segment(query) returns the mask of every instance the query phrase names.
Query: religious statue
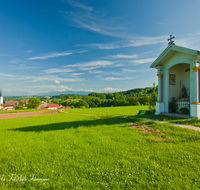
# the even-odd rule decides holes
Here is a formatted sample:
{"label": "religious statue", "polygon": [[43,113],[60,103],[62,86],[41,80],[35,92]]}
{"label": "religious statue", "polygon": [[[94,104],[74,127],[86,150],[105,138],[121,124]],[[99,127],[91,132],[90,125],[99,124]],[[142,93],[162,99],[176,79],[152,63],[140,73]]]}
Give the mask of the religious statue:
{"label": "religious statue", "polygon": [[186,90],[185,86],[183,84],[181,91],[181,98],[186,98],[187,97]]}

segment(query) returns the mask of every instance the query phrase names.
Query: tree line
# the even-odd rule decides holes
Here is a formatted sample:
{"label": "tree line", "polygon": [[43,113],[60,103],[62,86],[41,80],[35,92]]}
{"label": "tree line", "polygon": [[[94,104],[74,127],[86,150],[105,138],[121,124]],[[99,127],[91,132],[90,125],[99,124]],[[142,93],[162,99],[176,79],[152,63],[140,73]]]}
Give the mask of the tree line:
{"label": "tree line", "polygon": [[53,96],[52,97],[52,102],[65,106],[70,106],[78,108],[82,106],[87,107],[85,108],[94,107],[101,107],[120,106],[124,106],[149,105],[153,102],[157,101],[157,88],[154,83],[153,87],[144,88],[140,88],[126,91],[111,93],[98,93],[94,92],[87,95],[77,95],[71,94],[73,95],[65,94]]}

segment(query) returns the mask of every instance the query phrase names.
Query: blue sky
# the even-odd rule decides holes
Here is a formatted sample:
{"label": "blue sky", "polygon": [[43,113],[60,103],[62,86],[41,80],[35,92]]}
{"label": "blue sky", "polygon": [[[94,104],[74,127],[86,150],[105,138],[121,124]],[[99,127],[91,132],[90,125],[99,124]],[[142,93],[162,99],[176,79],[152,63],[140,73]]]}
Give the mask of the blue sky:
{"label": "blue sky", "polygon": [[141,1],[137,0],[75,0],[42,0],[16,1],[1,1],[0,12],[0,62],[1,66],[0,75],[0,86],[3,90],[3,94],[18,95],[23,93],[28,95],[51,91],[71,91],[112,92],[152,86],[153,82],[157,82],[156,69],[150,69],[151,64],[168,45],[167,40],[170,34],[174,34],[176,45],[196,49],[200,49],[200,26],[198,16],[200,4],[200,0],[179,0],[175,1],[145,0]]}

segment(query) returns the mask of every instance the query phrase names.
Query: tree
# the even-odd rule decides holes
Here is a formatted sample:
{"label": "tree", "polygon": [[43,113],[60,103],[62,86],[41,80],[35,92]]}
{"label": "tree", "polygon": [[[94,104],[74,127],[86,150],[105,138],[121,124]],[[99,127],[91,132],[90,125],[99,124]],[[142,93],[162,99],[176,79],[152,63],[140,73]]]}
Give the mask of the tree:
{"label": "tree", "polygon": [[79,108],[81,106],[86,106],[84,107],[89,108],[89,104],[86,102],[82,100],[78,103]]}
{"label": "tree", "polygon": [[40,99],[38,98],[30,98],[28,103],[29,107],[33,108],[37,108],[41,103]]}
{"label": "tree", "polygon": [[156,106],[156,102],[158,97],[157,98],[157,93],[154,91],[156,91],[156,87],[154,82],[153,84],[153,91],[151,95],[150,96],[149,105],[149,109],[155,110]]}

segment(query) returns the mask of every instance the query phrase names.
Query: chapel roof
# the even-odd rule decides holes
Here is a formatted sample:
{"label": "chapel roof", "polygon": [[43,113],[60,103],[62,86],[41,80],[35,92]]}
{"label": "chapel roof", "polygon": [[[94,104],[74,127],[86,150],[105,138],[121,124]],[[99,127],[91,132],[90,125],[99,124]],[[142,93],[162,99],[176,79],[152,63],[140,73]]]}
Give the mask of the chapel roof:
{"label": "chapel roof", "polygon": [[159,66],[164,66],[176,53],[180,53],[188,55],[192,57],[195,57],[197,54],[197,50],[187,48],[175,45],[168,45],[167,47],[157,58],[151,65],[150,68],[155,68]]}

